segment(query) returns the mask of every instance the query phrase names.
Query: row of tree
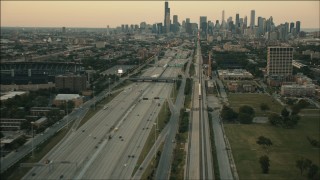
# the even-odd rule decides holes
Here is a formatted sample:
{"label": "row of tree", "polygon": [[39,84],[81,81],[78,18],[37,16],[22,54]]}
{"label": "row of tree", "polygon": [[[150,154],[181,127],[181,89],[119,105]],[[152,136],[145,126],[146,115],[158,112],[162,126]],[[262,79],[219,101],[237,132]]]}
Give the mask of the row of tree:
{"label": "row of tree", "polygon": [[320,179],[319,167],[315,164],[309,159],[305,158],[301,158],[296,161],[296,166],[300,171],[302,177],[305,171],[307,171],[307,176],[308,178],[313,180]]}
{"label": "row of tree", "polygon": [[250,106],[246,105],[240,107],[239,109],[239,113],[236,112],[231,108],[225,105],[224,105],[221,112],[221,118],[226,121],[232,122],[239,121],[239,122],[244,124],[248,124],[252,123],[255,113],[254,109]]}
{"label": "row of tree", "polygon": [[290,113],[287,109],[288,108],[283,108],[282,112],[281,110],[281,115],[280,115],[276,113],[271,113],[268,118],[271,125],[276,126],[282,127],[285,128],[292,128],[297,125],[299,120],[300,120],[300,116],[299,115]]}

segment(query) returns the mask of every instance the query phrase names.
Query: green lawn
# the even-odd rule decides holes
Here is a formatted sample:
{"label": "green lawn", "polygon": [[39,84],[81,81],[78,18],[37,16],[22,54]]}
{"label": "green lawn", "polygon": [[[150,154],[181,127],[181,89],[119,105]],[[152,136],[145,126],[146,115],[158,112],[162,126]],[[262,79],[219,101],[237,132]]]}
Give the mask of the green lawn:
{"label": "green lawn", "polygon": [[[295,166],[296,160],[302,157],[310,159],[319,166],[319,160],[320,148],[313,148],[307,139],[306,136],[319,140],[320,133],[319,132],[320,127],[319,116],[314,116],[312,117],[303,117],[294,129],[285,129],[278,127],[274,127],[268,124],[253,124],[249,125],[233,124],[225,124],[225,131],[230,142],[237,169],[240,179],[267,179],[265,180],[274,179],[306,179],[306,172],[302,178],[300,172]],[[266,154],[270,157],[270,170],[269,174],[262,174],[259,162],[259,157]],[[273,145],[268,152],[257,144],[256,143],[257,138],[262,135],[271,139]]]}
{"label": "green lawn", "polygon": [[[248,105],[254,108],[256,117],[257,116],[266,116],[271,112],[275,112],[280,113],[282,109],[283,108],[281,104],[274,100],[273,99],[273,98],[266,94],[261,94],[241,93],[229,93],[228,98],[230,105],[234,110],[238,112],[239,107],[243,106],[244,105]],[[270,110],[265,112],[261,111],[260,107],[261,103],[264,103],[268,105],[270,109]]]}

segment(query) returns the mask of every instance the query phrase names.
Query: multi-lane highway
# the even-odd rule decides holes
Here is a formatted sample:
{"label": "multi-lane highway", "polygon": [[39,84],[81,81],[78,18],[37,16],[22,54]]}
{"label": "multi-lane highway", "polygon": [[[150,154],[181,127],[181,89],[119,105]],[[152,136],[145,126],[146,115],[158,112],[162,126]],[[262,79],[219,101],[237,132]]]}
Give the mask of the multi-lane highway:
{"label": "multi-lane highway", "polygon": [[[48,162],[43,166],[35,167],[23,178],[42,179],[56,179],[60,178],[69,179],[130,179],[137,160],[147,138],[152,128],[155,124],[158,113],[164,101],[162,98],[158,99],[154,99],[154,97],[161,97],[165,98],[169,96],[173,84],[165,83],[145,83],[133,84],[128,87],[100,111],[94,115],[91,119],[80,128],[72,133],[57,147],[46,155],[41,162]],[[176,68],[165,68],[161,67],[153,67],[143,75],[152,77],[152,76],[173,77],[177,76]]]}

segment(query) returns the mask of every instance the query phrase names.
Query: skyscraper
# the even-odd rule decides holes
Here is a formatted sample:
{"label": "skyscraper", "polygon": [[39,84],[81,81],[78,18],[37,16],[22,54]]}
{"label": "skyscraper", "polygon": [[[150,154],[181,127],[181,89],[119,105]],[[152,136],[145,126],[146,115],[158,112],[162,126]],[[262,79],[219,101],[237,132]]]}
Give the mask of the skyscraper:
{"label": "skyscraper", "polygon": [[200,16],[200,23],[201,37],[206,38],[207,32],[207,17],[205,16]]}
{"label": "skyscraper", "polygon": [[165,33],[169,33],[170,31],[170,10],[167,0],[165,3],[165,10],[164,23],[164,27]]}
{"label": "skyscraper", "polygon": [[292,31],[294,27],[294,22],[291,22],[290,25],[290,33],[294,33]]}
{"label": "skyscraper", "polygon": [[268,47],[267,62],[267,75],[270,77],[276,77],[277,79],[284,80],[291,76],[293,67],[292,65],[293,55],[293,48],[291,47]]}
{"label": "skyscraper", "polygon": [[225,20],[225,11],[223,9],[222,14],[222,22],[221,20],[222,24]]}
{"label": "skyscraper", "polygon": [[236,21],[235,22],[236,28],[239,28],[240,27],[239,14],[238,12],[236,15]]}
{"label": "skyscraper", "polygon": [[258,31],[259,35],[263,35],[265,31],[265,19],[266,18],[258,17]]}
{"label": "skyscraper", "polygon": [[248,25],[247,24],[247,16],[245,16],[243,22],[244,29],[245,27],[246,29]]}
{"label": "skyscraper", "polygon": [[251,16],[250,27],[253,29],[255,25],[255,10],[251,10]]}
{"label": "skyscraper", "polygon": [[173,15],[173,24],[178,24],[178,15]]}
{"label": "skyscraper", "polygon": [[296,32],[297,34],[300,33],[300,25],[301,25],[300,21],[296,21]]}
{"label": "skyscraper", "polygon": [[186,18],[186,23],[190,23],[190,18]]}

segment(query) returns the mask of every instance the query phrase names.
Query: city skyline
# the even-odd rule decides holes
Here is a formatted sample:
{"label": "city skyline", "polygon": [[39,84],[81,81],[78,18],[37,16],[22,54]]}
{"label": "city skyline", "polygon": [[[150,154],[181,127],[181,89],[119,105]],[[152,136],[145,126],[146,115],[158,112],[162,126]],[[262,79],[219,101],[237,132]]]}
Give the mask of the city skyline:
{"label": "city skyline", "polygon": [[[57,1],[34,2],[8,1],[1,1],[1,28],[6,26],[13,27],[83,27],[106,28],[108,25],[113,28],[125,24],[140,24],[140,22],[147,22],[148,24],[159,23],[163,23],[164,11],[163,9],[165,1],[122,1],[118,2],[112,1],[93,1],[95,2],[81,1],[76,2],[74,1],[65,2]],[[225,19],[231,16],[234,21],[237,13],[242,18],[246,17],[250,19],[251,10],[255,10],[255,25],[257,25],[257,18],[260,17],[268,18],[272,16],[276,25],[287,22],[301,21],[301,28],[319,28],[319,1],[282,1],[278,2],[272,1],[268,2],[256,1],[229,1],[225,2],[215,1],[203,1],[199,2],[189,1],[168,1],[170,9],[170,19],[172,20],[173,15],[177,15],[180,23],[187,18],[190,18],[191,22],[199,23],[200,16],[207,16],[207,20],[215,22],[218,19],[221,23],[223,9],[225,11]]]}

